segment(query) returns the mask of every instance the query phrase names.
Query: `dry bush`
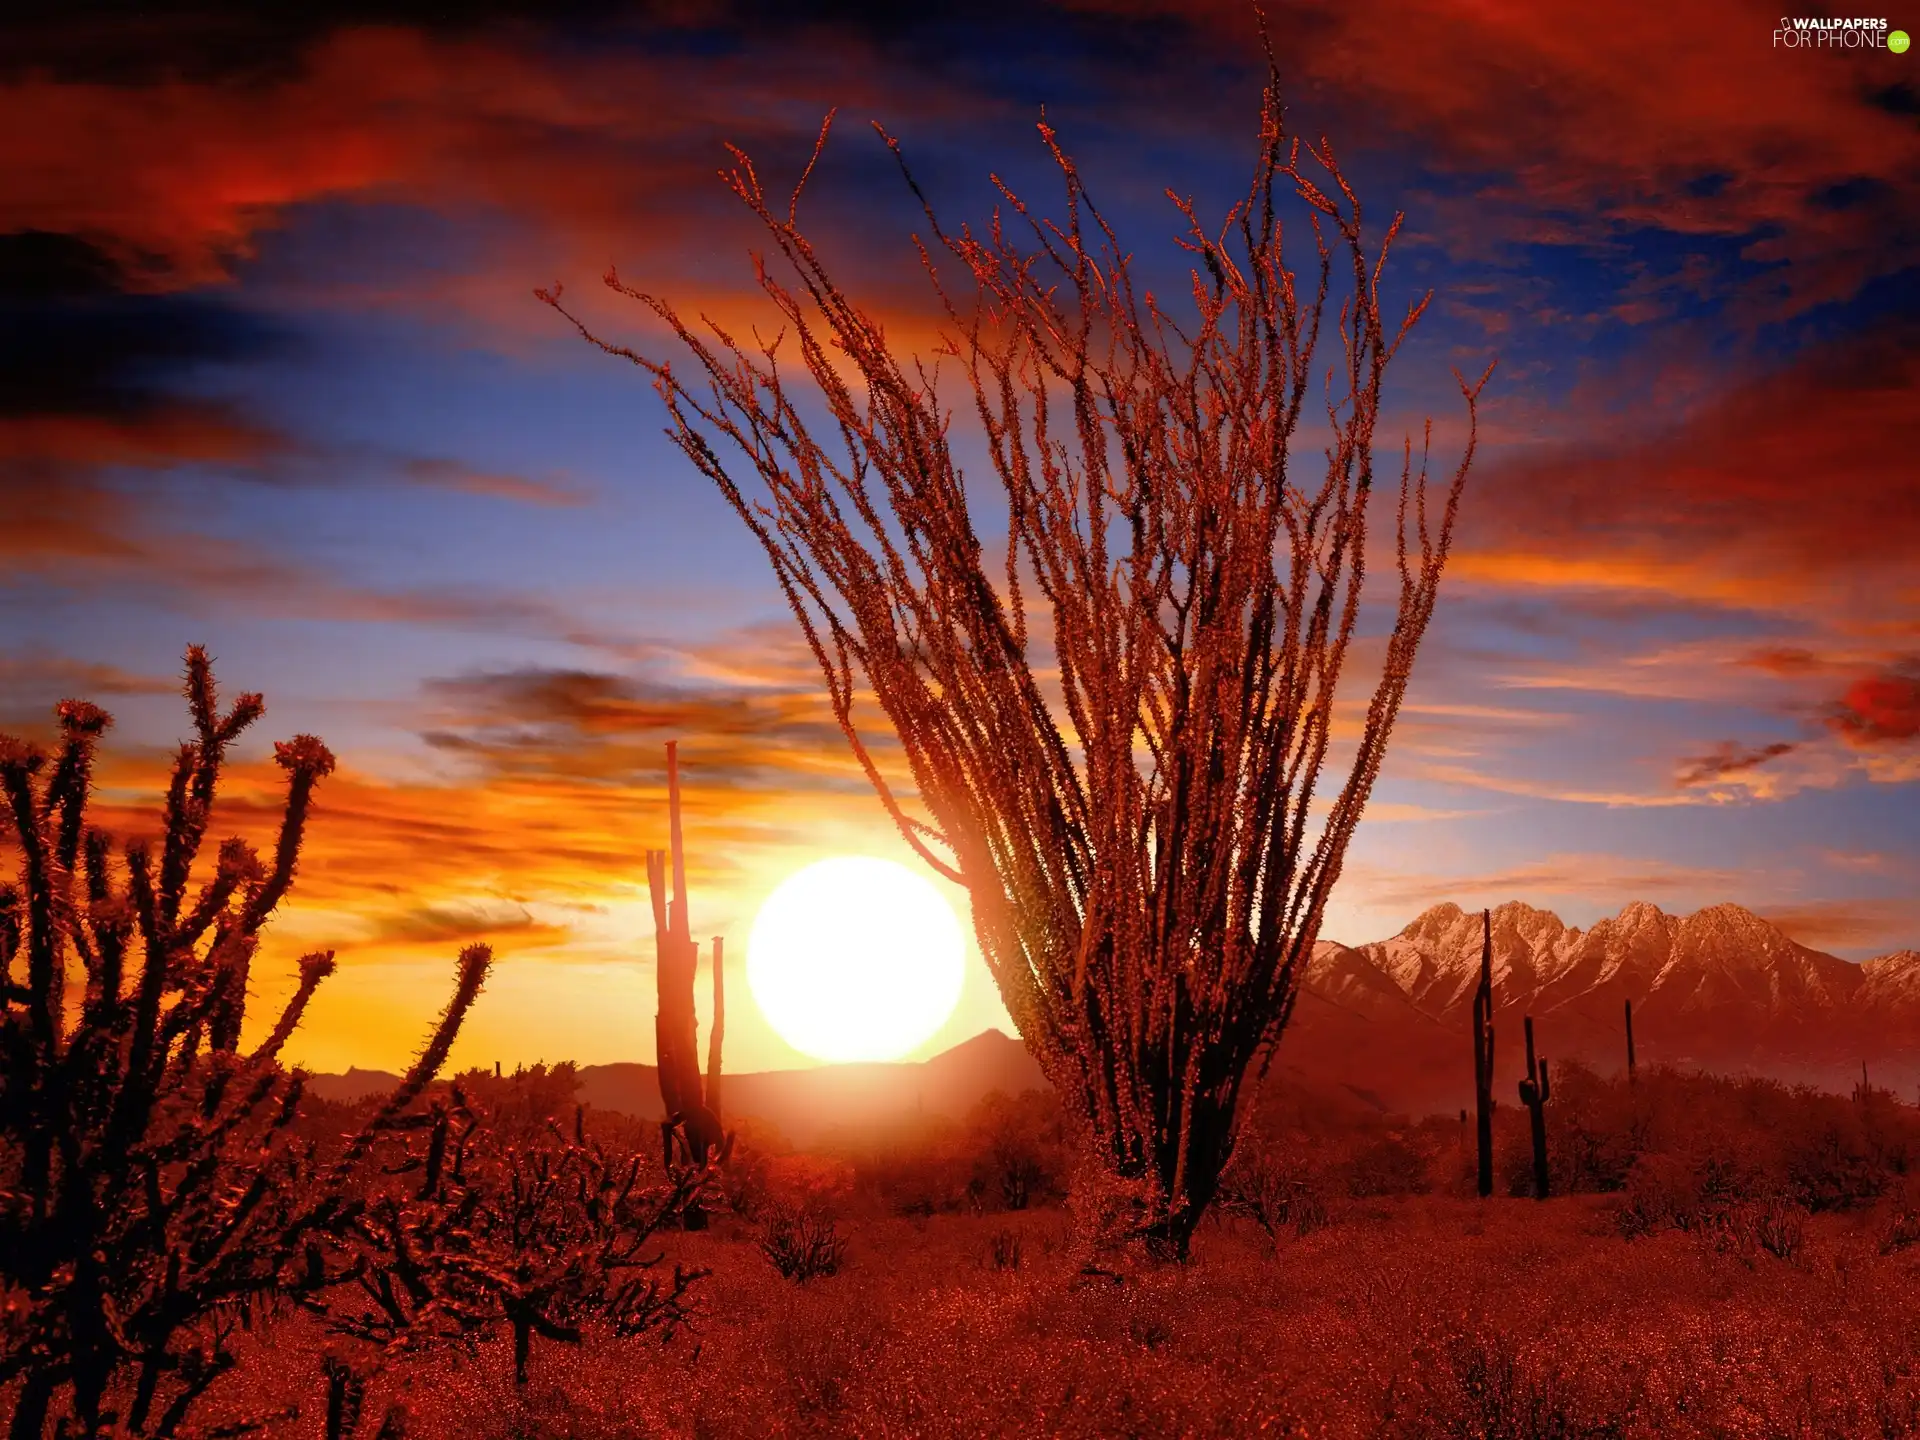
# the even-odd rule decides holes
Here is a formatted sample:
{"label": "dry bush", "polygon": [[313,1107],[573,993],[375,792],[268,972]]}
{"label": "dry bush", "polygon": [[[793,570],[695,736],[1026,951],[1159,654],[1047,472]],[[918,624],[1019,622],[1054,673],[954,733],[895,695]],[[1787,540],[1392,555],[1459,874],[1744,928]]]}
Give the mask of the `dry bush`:
{"label": "dry bush", "polygon": [[1433,1156],[1417,1137],[1398,1131],[1390,1131],[1358,1143],[1345,1158],[1340,1170],[1348,1193],[1357,1198],[1428,1194],[1432,1189]]}
{"label": "dry bush", "polygon": [[1006,1271],[1020,1269],[1024,1258],[1024,1243],[1019,1233],[1009,1228],[1002,1228],[994,1232],[989,1243],[988,1258],[992,1269]]}
{"label": "dry bush", "polygon": [[1760,1253],[1791,1264],[1804,1258],[1807,1213],[1804,1208],[1780,1196],[1739,1201],[1716,1220],[1720,1248],[1750,1261]]}
{"label": "dry bush", "polygon": [[1886,1255],[1894,1254],[1920,1242],[1920,1176],[1903,1176],[1899,1184],[1890,1189],[1883,1207],[1879,1228],[1879,1253]]}
{"label": "dry bush", "polygon": [[1061,1198],[1072,1163],[1064,1123],[1056,1095],[1031,1089],[1016,1097],[994,1092],[976,1102],[963,1123],[962,1143],[981,1191],[1006,1210],[1017,1211]]}
{"label": "dry bush", "polygon": [[1421,1403],[1415,1415],[1394,1417],[1393,1435],[1448,1440],[1618,1440],[1629,1432],[1625,1417],[1593,1414],[1594,1406],[1563,1373],[1554,1357],[1531,1353],[1490,1321],[1483,1320],[1476,1329],[1451,1335],[1435,1346],[1435,1361],[1423,1370],[1418,1391]]}
{"label": "dry bush", "polygon": [[1277,1242],[1288,1232],[1301,1238],[1330,1223],[1331,1211],[1324,1179],[1291,1155],[1249,1147],[1236,1156],[1222,1180],[1222,1202],[1227,1212],[1249,1218],[1270,1238]]}
{"label": "dry bush", "polygon": [[781,1276],[798,1283],[837,1274],[845,1257],[847,1243],[831,1217],[810,1208],[776,1205],[769,1208],[762,1221],[758,1244],[761,1252]]}

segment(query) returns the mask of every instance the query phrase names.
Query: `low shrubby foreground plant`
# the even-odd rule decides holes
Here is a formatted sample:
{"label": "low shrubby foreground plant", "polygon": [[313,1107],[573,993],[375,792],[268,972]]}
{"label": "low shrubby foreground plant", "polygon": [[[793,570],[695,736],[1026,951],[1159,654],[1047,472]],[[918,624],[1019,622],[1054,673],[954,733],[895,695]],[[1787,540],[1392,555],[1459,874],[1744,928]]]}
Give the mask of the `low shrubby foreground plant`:
{"label": "low shrubby foreground plant", "polygon": [[800,1283],[837,1273],[845,1256],[846,1243],[832,1218],[810,1208],[775,1204],[768,1209],[762,1222],[759,1249],[781,1277]]}
{"label": "low shrubby foreground plant", "polygon": [[701,1172],[676,1173],[664,1185],[643,1184],[641,1154],[609,1150],[588,1137],[581,1113],[570,1137],[556,1127],[522,1138],[496,1129],[477,1116],[456,1086],[450,1103],[433,1107],[425,1152],[389,1169],[396,1174],[420,1174],[416,1189],[378,1194],[368,1200],[341,1237],[351,1262],[311,1304],[334,1332],[367,1342],[373,1353],[457,1343],[468,1346],[496,1328],[511,1334],[516,1382],[524,1385],[533,1337],[577,1345],[589,1320],[621,1339],[656,1331],[668,1336],[687,1319],[687,1294],[706,1271],[675,1264],[668,1277],[657,1273],[665,1257],[648,1244],[662,1226],[684,1215],[705,1179]]}

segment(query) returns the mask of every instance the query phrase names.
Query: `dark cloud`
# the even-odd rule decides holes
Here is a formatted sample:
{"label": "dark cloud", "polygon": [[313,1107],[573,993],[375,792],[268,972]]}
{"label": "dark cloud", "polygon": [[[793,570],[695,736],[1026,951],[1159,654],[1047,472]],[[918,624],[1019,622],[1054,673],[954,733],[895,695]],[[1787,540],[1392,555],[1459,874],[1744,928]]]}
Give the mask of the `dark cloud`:
{"label": "dark cloud", "polygon": [[1758,913],[1799,943],[1814,948],[1838,948],[1891,947],[1911,942],[1916,926],[1920,924],[1920,906],[1909,899],[1865,898],[1811,903],[1780,907],[1759,906]]}
{"label": "dark cloud", "polygon": [[523,942],[530,940],[561,941],[571,934],[566,927],[544,924],[533,917],[523,906],[507,903],[489,905],[455,902],[414,907],[384,915],[376,924],[374,937],[377,941],[421,945],[449,945],[507,935]]}
{"label": "dark cloud", "polygon": [[[486,772],[529,779],[545,777],[600,784],[629,785],[658,772],[666,739],[696,739],[705,782],[725,788],[774,784],[848,790],[865,786],[818,686],[740,684],[670,685],[650,679],[588,671],[533,668],[428,681],[426,701],[439,718],[422,736],[436,750],[478,764]],[[875,749],[884,754],[892,749],[875,736]]]}
{"label": "dark cloud", "polygon": [[161,386],[200,365],[251,363],[267,358],[289,345],[288,334],[254,315],[207,296],[126,293],[130,276],[102,247],[76,236],[29,230],[0,235],[0,328],[9,338],[0,351],[0,419],[33,414],[131,416],[150,414],[167,404]]}
{"label": "dark cloud", "polygon": [[0,656],[0,727],[14,733],[29,733],[50,740],[54,732],[56,702],[63,698],[107,699],[110,703],[115,697],[178,694],[182,685],[176,676],[132,673],[112,665],[71,659],[42,650],[30,649]]}
{"label": "dark cloud", "polygon": [[1794,677],[1820,673],[1833,667],[1833,662],[1824,659],[1810,649],[1793,646],[1771,646],[1757,649],[1737,657],[1734,663],[1744,668],[1751,668],[1782,677]]}
{"label": "dark cloud", "polygon": [[1733,741],[1722,741],[1708,755],[1681,760],[1675,783],[1682,788],[1711,783],[1739,776],[1798,748],[1797,742],[1777,742],[1757,747],[1748,747]]}

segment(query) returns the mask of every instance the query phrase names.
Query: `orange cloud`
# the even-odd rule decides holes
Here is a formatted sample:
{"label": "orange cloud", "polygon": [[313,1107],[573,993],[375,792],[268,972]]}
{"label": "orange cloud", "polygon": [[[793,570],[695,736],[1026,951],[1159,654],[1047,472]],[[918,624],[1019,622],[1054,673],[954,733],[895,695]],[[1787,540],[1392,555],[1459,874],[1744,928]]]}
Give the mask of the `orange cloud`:
{"label": "orange cloud", "polygon": [[1910,944],[1916,931],[1920,929],[1920,905],[1908,899],[1870,898],[1758,908],[1759,913],[1800,943],[1814,948],[1835,947],[1893,947]]}
{"label": "orange cloud", "polygon": [[[328,1065],[393,1065],[441,1004],[454,952],[473,938],[494,942],[502,960],[480,1026],[455,1058],[465,1064],[496,1058],[648,1059],[651,1044],[637,1021],[651,1017],[652,933],[643,854],[667,843],[664,740],[679,738],[695,933],[731,935],[736,966],[744,957],[745,927],[759,901],[794,867],[835,852],[911,859],[868,789],[815,688],[789,689],[793,657],[752,636],[730,647],[729,667],[744,675],[757,648],[774,660],[759,682],[665,684],[581,671],[527,671],[468,676],[427,686],[413,718],[442,763],[371,769],[348,758],[319,787],[293,893],[271,928],[257,967],[254,1021],[264,1027],[293,985],[294,958],[309,948],[335,948],[343,967],[294,1048],[295,1058]],[[91,822],[122,840],[155,836],[171,752],[118,743],[111,733],[100,757]],[[210,844],[233,833],[268,854],[281,817],[286,778],[268,758],[273,710],[228,768],[209,828]],[[27,735],[51,743],[50,696],[85,692],[90,678],[127,693],[177,689],[178,682],[21,665],[8,697],[35,677],[44,682]],[[730,1044],[744,1069],[794,1060],[750,1006],[741,1006]],[[596,988],[618,1000],[621,1027],[605,1024],[591,997]],[[994,1023],[997,1003],[975,994],[969,1013],[979,1026]],[[0,830],[0,872],[18,863],[14,843]]]}

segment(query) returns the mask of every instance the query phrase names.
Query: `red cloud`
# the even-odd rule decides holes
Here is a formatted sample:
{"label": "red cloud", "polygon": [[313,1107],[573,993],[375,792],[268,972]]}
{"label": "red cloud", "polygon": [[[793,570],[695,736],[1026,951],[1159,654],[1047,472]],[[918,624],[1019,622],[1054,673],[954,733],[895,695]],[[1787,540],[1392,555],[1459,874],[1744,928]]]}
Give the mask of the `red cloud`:
{"label": "red cloud", "polygon": [[1829,725],[1851,743],[1862,746],[1904,742],[1920,737],[1920,664],[1910,663],[1860,678],[1852,684],[1830,714]]}
{"label": "red cloud", "polygon": [[[1492,583],[1614,587],[1741,605],[1880,613],[1910,579],[1913,557],[1919,553],[1920,357],[1906,331],[1891,331],[1810,351],[1781,371],[1750,382],[1706,404],[1669,434],[1624,445],[1607,437],[1612,421],[1596,417],[1593,438],[1494,467],[1481,479],[1455,574]],[[1799,657],[1775,656],[1767,668],[1786,669]]]}
{"label": "red cloud", "polygon": [[[136,85],[66,82],[40,76],[0,86],[0,233],[32,229],[82,236],[98,244],[153,289],[217,283],[294,206],[330,200],[404,202],[540,231],[542,268],[562,259],[596,277],[617,253],[708,250],[715,215],[732,224],[735,209],[715,177],[729,139],[767,156],[795,148],[795,172],[823,112],[835,100],[865,109],[880,107],[882,86],[896,83],[922,115],[962,104],[923,78],[883,80],[844,41],[720,61],[661,57],[618,46],[592,53],[549,51],[532,31],[445,38],[410,29],[363,27],[337,30],[313,44],[294,71],[270,83],[167,82]],[[507,288],[517,302],[547,271],[536,267]]]}

